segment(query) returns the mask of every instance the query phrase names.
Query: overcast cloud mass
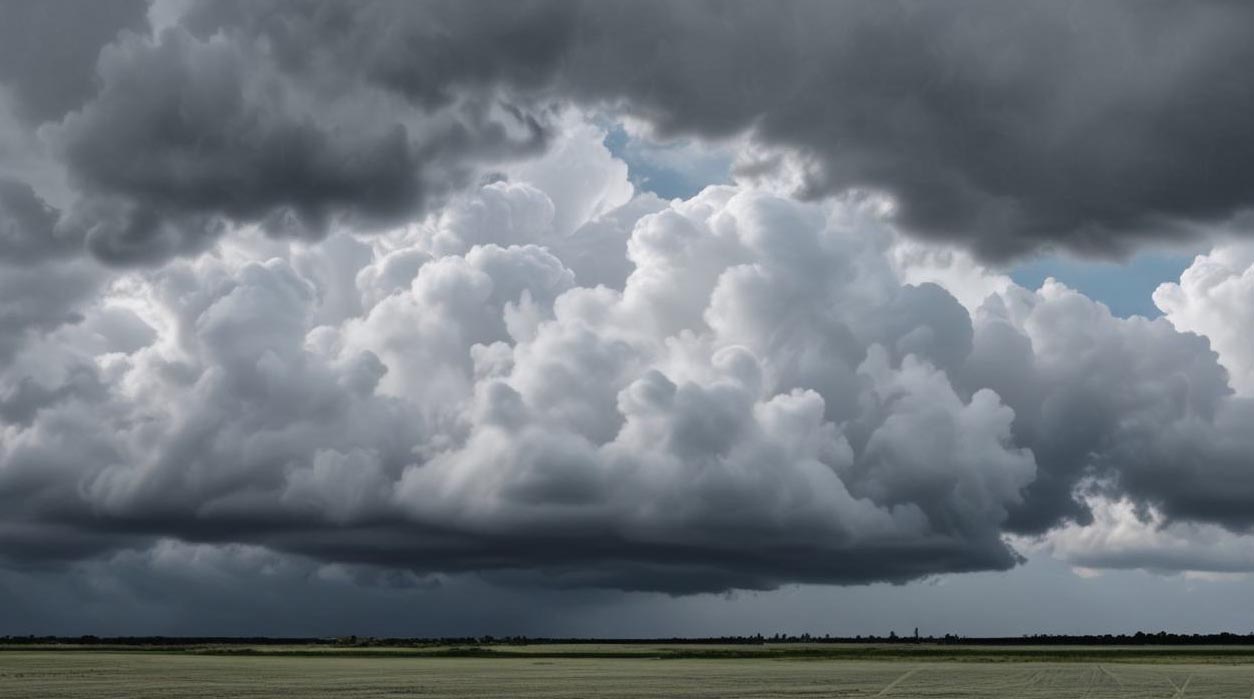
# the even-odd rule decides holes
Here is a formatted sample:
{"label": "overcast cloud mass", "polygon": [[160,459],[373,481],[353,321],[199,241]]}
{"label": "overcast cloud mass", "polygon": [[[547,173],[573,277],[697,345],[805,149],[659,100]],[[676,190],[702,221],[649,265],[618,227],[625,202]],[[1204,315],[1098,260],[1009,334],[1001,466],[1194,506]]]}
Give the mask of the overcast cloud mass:
{"label": "overcast cloud mass", "polygon": [[[1032,591],[1051,575],[1129,570],[1230,582],[1254,570],[1254,128],[1253,7],[1231,2],[994,3],[294,2],[0,0],[0,330],[0,588],[9,631],[222,633],[225,618],[249,633],[329,633],[350,620],[387,634],[538,631],[608,635],[654,632],[627,619],[640,605],[701,628],[709,593],[928,581],[981,590],[981,575],[1024,568]],[[1013,283],[1008,266],[1040,252],[1115,259],[1156,244],[1205,251],[1152,295],[1161,317],[1124,316],[1051,278],[1034,290]],[[704,184],[689,197],[661,198],[627,159]],[[525,606],[580,613],[584,625],[553,625]],[[390,611],[416,602],[423,611],[412,633]],[[319,620],[296,618],[330,599],[344,609]]]}

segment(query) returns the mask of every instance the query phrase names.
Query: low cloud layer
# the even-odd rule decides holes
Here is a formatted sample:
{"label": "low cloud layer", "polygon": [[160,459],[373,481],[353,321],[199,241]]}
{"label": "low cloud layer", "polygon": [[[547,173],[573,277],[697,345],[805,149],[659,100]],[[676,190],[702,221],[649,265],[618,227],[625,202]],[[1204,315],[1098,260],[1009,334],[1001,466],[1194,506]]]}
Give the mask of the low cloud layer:
{"label": "low cloud layer", "polygon": [[1135,569],[1171,574],[1183,571],[1190,577],[1210,579],[1239,576],[1254,572],[1254,539],[1211,524],[1167,519],[1153,507],[1145,507],[1132,501],[1091,498],[1088,503],[1095,515],[1095,523],[1090,526],[1067,525],[1052,533],[1044,547],[1051,555],[1083,570],[1085,575],[1098,575],[1108,569]]}

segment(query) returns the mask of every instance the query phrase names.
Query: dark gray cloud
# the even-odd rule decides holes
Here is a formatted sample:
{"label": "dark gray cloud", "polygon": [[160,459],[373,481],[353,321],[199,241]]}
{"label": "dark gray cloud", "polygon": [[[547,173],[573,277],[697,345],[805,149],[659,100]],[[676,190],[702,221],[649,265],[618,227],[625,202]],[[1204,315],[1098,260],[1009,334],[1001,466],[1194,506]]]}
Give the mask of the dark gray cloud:
{"label": "dark gray cloud", "polygon": [[1120,253],[1147,239],[1184,236],[1192,224],[1221,221],[1250,207],[1254,138],[1243,116],[1254,99],[1241,66],[1250,62],[1250,8],[1238,3],[1002,3],[972,0],[956,3],[791,3],[782,9],[750,3],[534,3],[482,4],[380,2],[345,5],[207,5],[188,22],[204,34],[225,27],[244,27],[248,36],[265,36],[287,68],[299,73],[335,65],[347,74],[404,95],[418,105],[439,104],[469,86],[500,85],[538,100],[569,100],[613,106],[650,121],[661,134],[693,134],[715,138],[749,130],[764,143],[796,149],[814,164],[800,191],[815,196],[860,186],[881,189],[899,196],[901,221],[915,234],[961,241],[987,257],[1002,258],[1053,244],[1084,252]]}
{"label": "dark gray cloud", "polygon": [[420,576],[377,567],[329,564],[246,545],[197,545],[165,540],[63,565],[0,570],[0,613],[4,614],[6,634],[188,635],[197,634],[230,636],[267,635],[329,637],[353,634],[410,637],[528,634],[562,635],[597,632],[588,619],[598,617],[599,607],[622,597],[602,591],[550,591],[492,585],[474,576]]}
{"label": "dark gray cloud", "polygon": [[67,256],[79,252],[82,242],[76,238],[75,232],[62,229],[58,226],[58,212],[43,201],[27,183],[10,178],[0,176],[0,260],[27,263],[39,262],[50,258]]}
{"label": "dark gray cloud", "polygon": [[0,359],[7,360],[27,341],[32,333],[38,334],[83,319],[78,307],[98,292],[103,276],[97,266],[89,261],[76,260],[33,266],[0,264]]}
{"label": "dark gray cloud", "polygon": [[524,635],[559,637],[659,637],[763,633],[902,634],[917,626],[925,634],[1016,635],[1023,633],[1098,633],[1161,629],[1208,633],[1216,629],[1241,630],[1231,611],[1248,598],[1248,581],[1201,583],[1179,577],[1155,577],[1117,570],[1085,580],[1044,556],[1014,571],[966,575],[937,584],[839,587],[800,586],[774,593],[674,597],[589,590],[554,590],[467,575],[417,577],[358,566],[327,565],[244,546],[196,546],[167,542],[63,567],[0,571],[0,611],[8,634],[244,634],[331,637],[345,635],[411,636]]}
{"label": "dark gray cloud", "polygon": [[1016,3],[799,3],[780,8],[752,5],[691,5],[674,20],[659,5],[655,14],[631,4],[610,7],[588,27],[571,63],[576,92],[623,101],[624,107],[654,121],[662,131],[716,135],[750,127],[763,142],[793,147],[817,164],[803,192],[817,195],[854,187],[875,187],[896,194],[901,204],[900,220],[913,233],[963,242],[985,256],[999,258],[1054,244],[1085,252],[1121,252],[1148,238],[1177,236],[1188,223],[1223,219],[1248,207],[1254,135],[1239,115],[1254,97],[1239,66],[1250,59],[1250,8],[1235,3]]}
{"label": "dark gray cloud", "polygon": [[82,240],[74,229],[60,226],[58,211],[48,206],[26,182],[0,175],[0,362],[7,362],[31,336],[82,319],[79,307],[97,292],[105,276],[94,262],[81,256]]}
{"label": "dark gray cloud", "polygon": [[35,123],[59,118],[95,93],[96,60],[102,46],[112,41],[123,30],[141,31],[146,28],[147,0],[101,0],[85,3],[74,0],[4,0],[0,5],[5,21],[0,27],[0,82],[14,90],[18,99],[18,112],[24,120]]}
{"label": "dark gray cloud", "polygon": [[89,247],[102,259],[115,262],[144,262],[203,249],[219,236],[227,222],[263,224],[271,234],[322,237],[332,221],[363,228],[398,222],[419,211],[431,192],[444,193],[473,176],[466,163],[473,158],[535,152],[545,141],[535,121],[485,95],[444,106],[439,114],[419,113],[412,118],[382,95],[283,74],[272,56],[252,41],[216,36],[201,40],[173,27],[153,38],[131,34],[105,49],[99,62],[100,94],[49,133],[85,196],[73,210],[71,225],[86,230]]}
{"label": "dark gray cloud", "polygon": [[[572,102],[640,116],[662,134],[716,138],[748,132],[760,143],[797,153],[806,162],[797,192],[805,197],[868,187],[897,195],[900,221],[915,235],[961,242],[987,258],[1003,258],[1054,245],[1087,253],[1120,254],[1149,239],[1180,238],[1202,225],[1224,221],[1249,209],[1254,142],[1244,116],[1254,104],[1242,67],[1250,62],[1250,8],[1238,3],[1001,3],[967,0],[957,3],[791,3],[784,9],[748,3],[673,3],[221,2],[159,7],[160,27],[125,33],[101,53],[91,99],[23,97],[45,113],[56,105],[75,108],[50,132],[83,196],[74,216],[99,256],[114,262],[151,261],[206,247],[228,222],[264,224],[272,234],[321,237],[332,222],[366,226],[395,222],[470,181],[491,164],[543,148],[551,106]],[[39,61],[18,49],[5,60],[23,84],[65,84],[81,95],[81,81],[31,79]],[[134,19],[102,21],[73,45],[108,40]],[[28,36],[56,20],[19,2]],[[778,153],[741,164],[763,176],[782,161]]]}

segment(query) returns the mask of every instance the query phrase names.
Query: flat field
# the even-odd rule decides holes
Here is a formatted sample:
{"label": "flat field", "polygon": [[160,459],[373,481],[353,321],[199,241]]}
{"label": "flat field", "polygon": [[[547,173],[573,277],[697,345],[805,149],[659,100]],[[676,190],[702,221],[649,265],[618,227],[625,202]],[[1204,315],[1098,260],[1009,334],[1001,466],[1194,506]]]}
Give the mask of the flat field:
{"label": "flat field", "polygon": [[807,647],[615,646],[512,646],[489,649],[444,648],[343,650],[320,647],[207,647],[191,649],[7,649],[0,652],[0,697],[42,698],[135,697],[175,699],[186,697],[769,697],[1079,697],[1206,697],[1251,699],[1254,695],[1254,656],[1249,649],[1155,648],[888,648],[868,646]]}

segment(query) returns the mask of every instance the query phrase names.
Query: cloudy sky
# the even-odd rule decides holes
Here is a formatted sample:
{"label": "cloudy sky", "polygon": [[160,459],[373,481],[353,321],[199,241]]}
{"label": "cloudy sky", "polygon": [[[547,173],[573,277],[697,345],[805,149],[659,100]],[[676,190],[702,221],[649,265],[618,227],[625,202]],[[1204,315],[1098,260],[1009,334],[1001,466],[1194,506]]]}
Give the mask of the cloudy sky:
{"label": "cloudy sky", "polygon": [[1254,630],[1254,552],[1254,47],[1254,7],[1236,2],[689,2],[0,1],[0,634],[698,635],[764,632],[986,634]]}

